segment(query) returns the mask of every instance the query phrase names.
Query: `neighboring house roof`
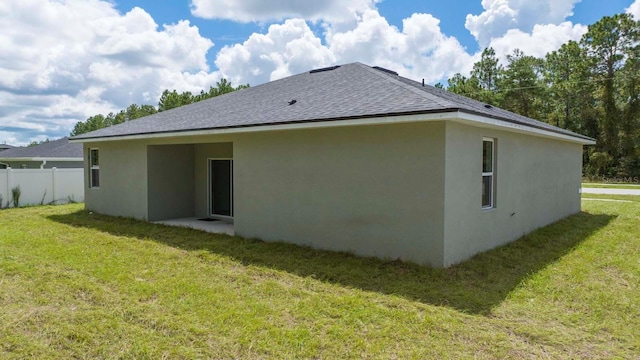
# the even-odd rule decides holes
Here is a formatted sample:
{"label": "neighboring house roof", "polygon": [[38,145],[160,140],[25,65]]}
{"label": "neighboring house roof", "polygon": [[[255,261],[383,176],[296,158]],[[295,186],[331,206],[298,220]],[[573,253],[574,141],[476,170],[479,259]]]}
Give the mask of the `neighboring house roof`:
{"label": "neighboring house roof", "polygon": [[220,96],[77,136],[73,140],[103,139],[117,137],[144,137],[153,134],[171,134],[201,130],[253,128],[277,125],[400,116],[451,113],[465,114],[472,122],[478,122],[477,115],[483,119],[492,119],[508,123],[522,131],[541,130],[583,143],[594,143],[593,139],[458,95],[399,76],[395,72],[358,63],[314,70]]}
{"label": "neighboring house roof", "polygon": [[0,161],[40,161],[44,160],[55,161],[83,161],[83,149],[82,144],[74,143],[70,143],[68,136],[61,139],[47,142],[35,146],[27,147],[16,147],[0,152]]}
{"label": "neighboring house roof", "polygon": [[14,146],[6,144],[0,144],[0,151],[6,150],[10,149],[15,147]]}

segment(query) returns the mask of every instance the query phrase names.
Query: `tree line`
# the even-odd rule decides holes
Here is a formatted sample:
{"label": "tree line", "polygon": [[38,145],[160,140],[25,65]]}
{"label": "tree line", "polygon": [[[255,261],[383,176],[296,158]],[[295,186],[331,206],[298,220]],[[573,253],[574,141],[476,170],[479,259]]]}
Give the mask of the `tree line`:
{"label": "tree line", "polygon": [[110,113],[106,115],[100,114],[95,115],[88,118],[84,121],[76,123],[70,135],[75,136],[92,131],[118,124],[171,109],[200,101],[249,87],[249,84],[234,87],[229,81],[223,78],[219,81],[206,92],[203,90],[198,94],[194,94],[187,92],[178,93],[175,89],[172,91],[164,90],[159,100],[157,107],[146,104],[141,105],[135,104],[131,104],[127,108],[115,113]]}
{"label": "tree line", "polygon": [[[583,175],[588,176],[615,177],[640,177],[640,66],[640,22],[636,21],[628,14],[618,14],[611,17],[607,16],[590,26],[579,42],[569,41],[543,58],[537,58],[516,50],[507,57],[506,65],[501,64],[492,48],[485,49],[468,77],[458,74],[448,79],[447,90],[526,116],[597,139],[597,145],[585,147],[583,159]],[[445,88],[441,83],[438,87]]]}

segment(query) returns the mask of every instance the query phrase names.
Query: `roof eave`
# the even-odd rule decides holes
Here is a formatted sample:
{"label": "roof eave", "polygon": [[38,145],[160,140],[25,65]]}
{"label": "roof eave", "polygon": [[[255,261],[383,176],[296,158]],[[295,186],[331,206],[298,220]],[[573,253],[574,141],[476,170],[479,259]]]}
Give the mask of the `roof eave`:
{"label": "roof eave", "polygon": [[350,117],[310,120],[294,121],[275,124],[259,124],[247,126],[239,126],[220,128],[211,128],[161,132],[134,134],[117,135],[81,138],[70,138],[69,142],[76,143],[83,143],[128,140],[151,139],[155,138],[180,137],[211,135],[273,131],[350,126],[384,124],[449,120],[455,118],[456,109],[450,110],[427,112],[419,112],[365,116]]}
{"label": "roof eave", "polygon": [[584,145],[596,145],[596,140],[588,137],[576,134],[574,135],[549,130],[542,127],[537,127],[527,124],[522,124],[511,121],[506,121],[497,117],[492,117],[478,114],[478,113],[463,111],[459,111],[456,121],[458,122],[476,126],[496,128],[504,130],[508,130],[513,132],[531,134],[548,138],[552,138],[559,139]]}
{"label": "roof eave", "polygon": [[305,129],[347,126],[376,125],[399,123],[425,122],[451,120],[476,126],[489,127],[552,138],[588,145],[595,145],[595,140],[587,137],[562,133],[505,120],[498,117],[491,117],[468,111],[463,111],[459,109],[447,109],[438,111],[395,114],[387,114],[362,117],[331,119],[321,119],[313,121],[298,121],[276,124],[263,124],[222,128],[195,129],[190,130],[118,135],[78,138],[69,138],[71,143],[87,143],[111,141],[134,140],[214,135],[240,133]]}

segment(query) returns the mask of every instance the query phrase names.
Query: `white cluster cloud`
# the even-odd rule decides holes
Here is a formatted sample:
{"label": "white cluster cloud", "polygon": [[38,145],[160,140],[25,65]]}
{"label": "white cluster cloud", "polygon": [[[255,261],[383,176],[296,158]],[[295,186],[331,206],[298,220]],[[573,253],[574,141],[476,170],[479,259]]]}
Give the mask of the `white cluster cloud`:
{"label": "white cluster cloud", "polygon": [[586,31],[587,33],[588,27],[580,24],[573,24],[570,22],[564,22],[558,25],[551,24],[541,25],[535,25],[530,33],[524,32],[518,29],[514,29],[508,30],[504,36],[493,39],[489,45],[495,49],[497,55],[502,61],[506,61],[506,56],[512,53],[515,48],[520,49],[527,55],[538,57],[544,57],[547,53],[559,49],[562,45],[571,40],[578,41]]}
{"label": "white cluster cloud", "polygon": [[640,20],[640,0],[635,0],[629,7],[625,9],[626,13],[631,14],[634,18],[636,20]]}
{"label": "white cluster cloud", "polygon": [[354,30],[341,33],[328,33],[327,42],[332,50],[343,62],[358,61],[390,68],[397,71],[403,75],[416,79],[423,78],[429,82],[435,82],[458,72],[464,72],[469,71],[473,62],[472,57],[456,39],[445,35],[440,29],[440,20],[429,14],[420,14],[416,13],[403,20],[403,26],[401,30],[389,24],[386,19],[377,12],[372,10],[365,13]]}
{"label": "white cluster cloud", "polygon": [[235,83],[249,82],[260,83],[276,79],[317,67],[338,63],[345,63],[357,61],[390,68],[412,78],[424,78],[429,82],[437,81],[456,72],[468,71],[472,63],[472,58],[455,38],[444,35],[439,26],[439,20],[428,14],[415,14],[404,20],[402,30],[391,25],[374,9],[364,11],[352,29],[345,31],[338,31],[330,24],[325,24],[324,43],[309,27],[303,19],[290,19],[281,24],[271,25],[266,34],[254,34],[244,43],[223,48],[218,54],[216,64],[224,76],[229,78]]}
{"label": "white cluster cloud", "polygon": [[290,19],[281,24],[275,24],[270,26],[266,34],[252,34],[243,44],[239,44],[229,47],[224,47],[218,54],[215,62],[221,73],[233,83],[246,83],[257,84],[280,78],[310,69],[319,65],[324,65],[333,63],[337,60],[328,49],[321,44],[321,40],[313,33],[305,21],[301,19]]}
{"label": "white cluster cloud", "polygon": [[[282,2],[275,2],[270,12],[259,13],[260,8],[254,1],[237,1],[226,7],[221,0],[193,0],[194,14],[203,13],[206,5],[211,7],[208,16],[243,21],[275,19],[285,15],[306,17],[287,20],[283,23],[271,25],[265,34],[253,34],[247,41],[223,48],[217,55],[216,64],[222,73],[236,82],[262,83],[315,67],[357,61],[391,68],[406,76],[418,79],[423,78],[430,82],[440,81],[457,72],[467,73],[478,58],[478,53],[471,54],[453,37],[446,36],[440,29],[439,20],[428,14],[414,14],[403,20],[402,29],[393,26],[374,8],[375,1],[345,1],[342,6],[349,7],[351,15],[356,21],[346,26],[343,22],[327,20],[335,17],[335,3],[331,1],[324,3],[322,7],[309,3],[301,9],[302,2],[294,2],[295,6],[287,6]],[[534,2],[526,0],[482,0],[484,12],[477,15],[468,14],[465,26],[476,38],[481,48],[492,46],[502,61],[518,47],[529,55],[541,57],[570,40],[578,40],[587,30],[586,26],[565,21],[580,0],[543,0]],[[310,29],[307,21],[316,21],[320,18],[324,33],[322,39]]]}
{"label": "white cluster cloud", "polygon": [[484,11],[478,15],[467,14],[465,26],[483,47],[489,45],[492,39],[500,37],[512,29],[517,29],[524,32],[530,32],[538,24],[557,24],[564,21],[567,17],[573,14],[573,9],[576,3],[582,0],[539,0],[535,1],[527,0],[482,0],[482,4]]}
{"label": "white cluster cloud", "polygon": [[277,21],[290,18],[303,18],[311,21],[346,22],[354,21],[357,14],[373,8],[379,0],[328,0],[320,1],[298,0],[273,0],[269,1],[259,0],[191,0],[192,13],[196,16],[208,19],[222,19],[243,22],[252,22]]}
{"label": "white cluster cloud", "polygon": [[587,30],[587,26],[580,24],[574,24],[565,20],[573,14],[573,9],[580,0],[541,0],[537,1],[521,0],[482,0],[483,12],[477,15],[471,14],[467,15],[465,26],[476,39],[481,47],[494,47],[499,58],[503,60],[516,49],[522,50],[525,54],[538,57],[542,57],[549,52],[557,49],[563,44],[570,40],[578,41]]}
{"label": "white cluster cloud", "polygon": [[125,14],[120,14],[110,2],[98,0],[77,1],[67,0],[3,0],[0,6],[0,22],[4,25],[0,35],[0,102],[0,127],[3,136],[0,140],[23,144],[34,139],[67,135],[75,122],[83,120],[92,115],[120,109],[131,103],[156,103],[160,92],[165,88],[176,88],[182,90],[195,90],[207,87],[219,79],[219,73],[211,72],[205,56],[214,43],[199,35],[199,30],[186,21],[159,27],[147,12],[139,8],[134,8]]}
{"label": "white cluster cloud", "polygon": [[[214,54],[216,69],[211,69],[207,61],[207,54],[213,46],[212,41],[200,35],[199,29],[186,20],[161,26],[143,9],[135,8],[124,14],[117,11],[112,0],[2,0],[0,4],[0,22],[4,25],[0,37],[0,126],[0,142],[19,144],[68,134],[74,123],[94,114],[118,110],[132,103],[156,103],[163,88],[197,91],[208,87],[224,76],[235,84],[248,83],[255,85],[319,67],[356,61],[390,68],[405,76],[432,83],[445,80],[458,71],[467,75],[480,53],[464,48],[456,38],[445,34],[440,27],[440,20],[429,14],[415,12],[403,20],[401,26],[393,26],[375,7],[382,0],[335,0],[319,1],[297,0],[191,0],[191,13],[199,18],[259,23],[266,26],[265,32],[252,34],[245,41],[224,47]],[[570,40],[577,40],[588,30],[586,26],[567,21],[579,0],[482,0],[483,13],[467,15],[465,26],[476,39],[481,49],[491,45],[502,60],[517,47],[529,55],[541,57]],[[640,19],[640,0],[636,0],[626,11]]]}

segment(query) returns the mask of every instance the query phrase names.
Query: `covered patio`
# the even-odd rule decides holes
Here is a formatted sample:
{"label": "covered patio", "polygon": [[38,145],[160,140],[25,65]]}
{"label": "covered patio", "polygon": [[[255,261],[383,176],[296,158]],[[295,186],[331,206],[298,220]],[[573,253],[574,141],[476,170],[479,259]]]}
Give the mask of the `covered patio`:
{"label": "covered patio", "polygon": [[[228,233],[229,226],[222,225],[229,224],[233,235],[233,144],[229,142],[203,142],[188,144],[148,145],[146,149],[147,165],[147,181],[148,221],[161,221],[201,229],[207,231],[211,228],[216,232]],[[221,227],[226,230],[219,231]]]}

